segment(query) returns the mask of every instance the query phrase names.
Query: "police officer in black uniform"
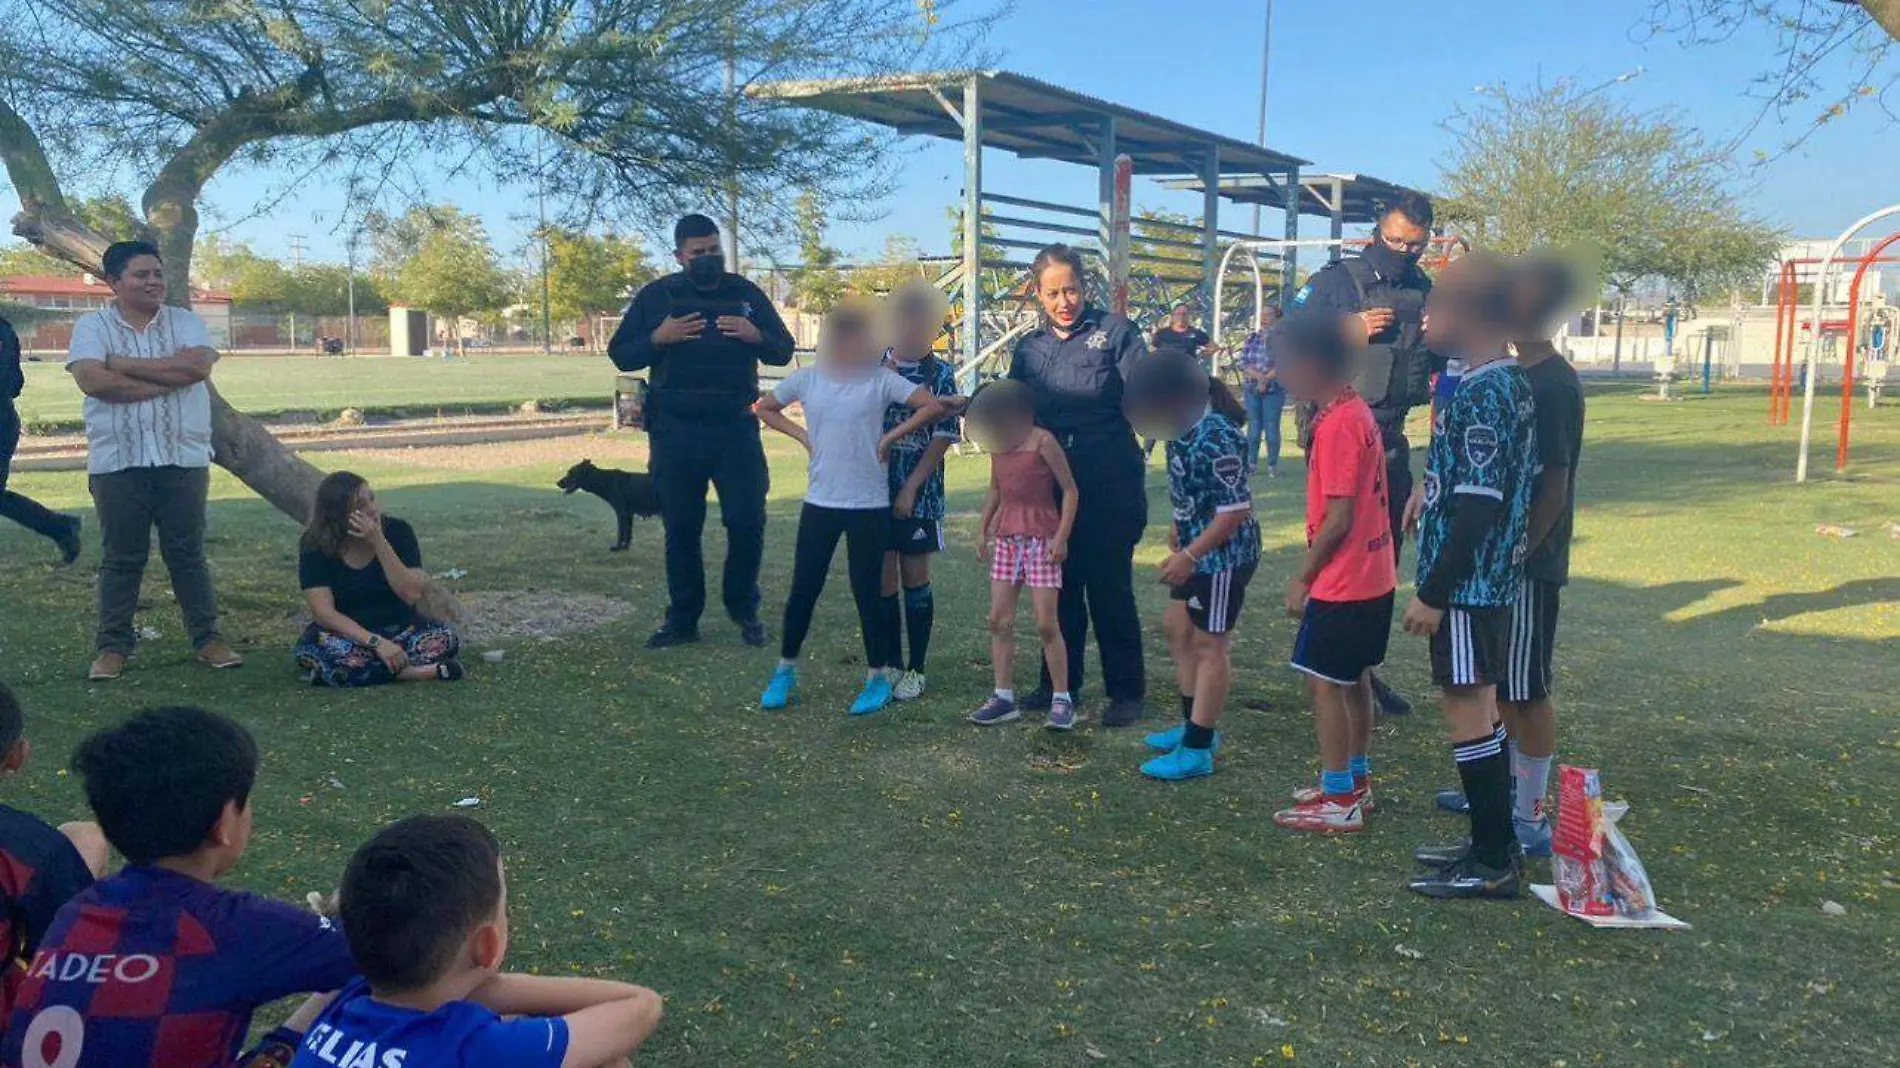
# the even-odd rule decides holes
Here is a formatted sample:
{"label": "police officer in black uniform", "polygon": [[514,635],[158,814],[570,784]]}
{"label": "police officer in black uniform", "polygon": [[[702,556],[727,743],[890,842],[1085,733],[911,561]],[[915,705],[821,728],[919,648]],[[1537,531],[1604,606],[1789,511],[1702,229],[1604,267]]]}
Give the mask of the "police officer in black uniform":
{"label": "police officer in black uniform", "polygon": [[[1079,703],[1087,632],[1093,622],[1109,704],[1102,721],[1106,727],[1128,726],[1140,719],[1146,706],[1143,643],[1133,588],[1132,557],[1147,523],[1146,468],[1140,447],[1122,408],[1123,386],[1129,370],[1148,353],[1137,328],[1125,318],[1085,303],[1083,292],[1084,271],[1081,257],[1066,245],[1053,245],[1039,252],[1030,270],[1043,311],[1043,324],[1016,343],[1008,376],[1028,384],[1036,397],[1037,423],[1055,436],[1064,449],[1077,484],[1080,507],[1064,563],[1058,618],[1068,654],[1068,677],[1063,686]],[[1046,710],[1055,691],[1044,663],[1039,688],[1019,703],[1026,711]]]}
{"label": "police officer in black uniform", "polygon": [[788,365],[796,343],[768,298],[754,283],[725,270],[718,227],[703,214],[683,217],[675,227],[675,257],[683,270],[646,285],[634,298],[609,345],[609,356],[621,372],[649,370],[647,417],[651,454],[650,467],[661,504],[669,601],[664,623],[646,642],[650,649],[695,642],[706,598],[702,540],[708,485],[717,488],[728,545],[723,578],[723,604],[748,645],[764,646],[768,635],[757,617],[769,478],[757,421],[750,410],[758,397],[758,364]]}
{"label": "police officer in black uniform", "polygon": [[81,520],[76,516],[54,513],[31,499],[7,489],[11,461],[21,434],[21,425],[14,402],[23,390],[22,346],[12,324],[0,317],[0,516],[13,521],[55,542],[61,551],[64,563],[70,566],[81,552]]}
{"label": "police officer in black uniform", "polygon": [[[1428,198],[1408,192],[1384,208],[1370,242],[1360,255],[1341,258],[1318,272],[1293,296],[1292,307],[1357,315],[1365,327],[1367,346],[1363,353],[1356,388],[1372,409],[1386,448],[1389,509],[1395,554],[1402,548],[1403,515],[1414,481],[1404,424],[1411,408],[1431,401],[1431,376],[1444,369],[1445,361],[1426,349],[1423,338],[1423,309],[1432,282],[1417,264],[1429,245],[1434,210]],[[1374,675],[1374,691],[1382,711],[1389,716],[1410,713],[1409,703]],[[1307,413],[1302,410],[1301,441],[1306,445]]]}

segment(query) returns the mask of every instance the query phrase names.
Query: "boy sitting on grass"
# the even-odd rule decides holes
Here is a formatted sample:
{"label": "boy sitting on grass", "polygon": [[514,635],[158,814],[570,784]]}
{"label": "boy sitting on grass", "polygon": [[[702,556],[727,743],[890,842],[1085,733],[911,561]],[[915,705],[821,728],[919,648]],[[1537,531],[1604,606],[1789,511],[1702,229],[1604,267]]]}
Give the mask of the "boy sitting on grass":
{"label": "boy sitting on grass", "polygon": [[482,824],[462,816],[420,816],[388,826],[357,851],[347,869],[339,896],[340,918],[365,976],[344,989],[312,1026],[291,1068],[593,1068],[622,1064],[656,1029],[664,1007],[659,995],[643,987],[594,979],[533,977],[499,972],[509,941],[505,878],[498,842]]}
{"label": "boy sitting on grass", "polygon": [[259,764],[255,743],[243,726],[193,706],[151,709],[83,741],[72,761],[107,840],[128,862],[123,872],[95,884],[63,907],[30,963],[0,1046],[0,1064],[8,1068],[211,1068],[284,1065],[322,1002],[314,998],[249,1054],[239,1055],[256,1009],[293,994],[334,991],[357,974],[344,938],[332,921],[292,906],[215,885],[241,860],[252,834],[251,794]]}
{"label": "boy sitting on grass", "polygon": [[[108,847],[97,825],[87,822],[67,823],[56,829],[32,814],[0,804],[0,940],[7,952],[0,978],[0,1020],[4,1018],[25,975],[24,964],[33,955],[61,907],[103,874],[108,860]],[[17,772],[27,763],[32,747],[25,736],[23,711],[10,689],[0,683],[0,778]]]}

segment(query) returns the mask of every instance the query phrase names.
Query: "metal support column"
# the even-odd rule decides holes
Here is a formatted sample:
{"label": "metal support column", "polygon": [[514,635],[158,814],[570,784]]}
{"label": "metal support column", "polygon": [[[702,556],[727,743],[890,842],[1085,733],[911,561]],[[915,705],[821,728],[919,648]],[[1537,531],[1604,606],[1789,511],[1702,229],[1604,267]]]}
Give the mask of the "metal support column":
{"label": "metal support column", "polygon": [[[1335,178],[1331,181],[1330,224],[1329,237],[1336,242],[1341,242],[1343,238],[1344,212],[1344,184],[1341,179]],[[1343,254],[1343,243],[1334,245],[1330,250],[1329,262],[1341,258]]]}
{"label": "metal support column", "polygon": [[[1115,161],[1117,153],[1117,135],[1116,122],[1113,117],[1105,117],[1098,127],[1096,144],[1098,171],[1099,243],[1105,267],[1109,267],[1112,275],[1112,253],[1114,242],[1113,206],[1115,189]],[[1103,301],[1109,300],[1109,294],[1101,294]],[[1112,289],[1113,281],[1111,276],[1110,283]]]}
{"label": "metal support column", "polygon": [[962,365],[973,367],[981,351],[980,331],[982,311],[982,235],[981,212],[982,172],[982,121],[979,78],[969,77],[964,84],[962,123],[964,154],[963,237],[963,277],[964,299],[962,334]]}
{"label": "metal support column", "polygon": [[1220,324],[1214,321],[1214,311],[1219,260],[1219,233],[1218,218],[1221,188],[1221,170],[1219,146],[1211,147],[1203,162],[1203,211],[1202,230],[1203,274],[1202,287],[1207,297],[1206,312],[1208,319],[1204,328],[1206,333],[1218,343]]}
{"label": "metal support column", "polygon": [[[1284,223],[1284,237],[1287,242],[1297,242],[1299,223],[1299,199],[1302,191],[1298,166],[1291,166],[1285,173],[1284,197],[1282,205],[1285,216]],[[1282,248],[1282,264],[1280,306],[1284,311],[1298,284],[1298,272],[1297,268],[1298,248],[1297,244],[1288,244]]]}

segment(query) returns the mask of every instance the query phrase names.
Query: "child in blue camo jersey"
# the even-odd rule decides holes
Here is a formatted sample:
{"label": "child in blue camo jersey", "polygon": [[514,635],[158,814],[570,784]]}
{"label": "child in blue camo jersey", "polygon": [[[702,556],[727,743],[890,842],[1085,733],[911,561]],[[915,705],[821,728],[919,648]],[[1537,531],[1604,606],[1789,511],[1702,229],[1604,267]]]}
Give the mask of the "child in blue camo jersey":
{"label": "child in blue camo jersey", "polygon": [[1158,353],[1136,364],[1126,386],[1125,402],[1132,425],[1148,436],[1166,441],[1173,523],[1170,532],[1171,555],[1163,562],[1159,578],[1172,589],[1165,625],[1179,689],[1184,723],[1148,737],[1147,745],[1162,752],[1142,765],[1142,773],[1158,780],[1180,780],[1212,774],[1218,724],[1231,684],[1231,637],[1260,555],[1260,531],[1253,512],[1248,479],[1243,409],[1224,384],[1210,378],[1195,359],[1174,353]]}
{"label": "child in blue camo jersey", "polygon": [[[888,471],[893,513],[889,551],[885,554],[881,608],[887,631],[886,648],[892,661],[887,667],[901,673],[893,692],[898,701],[920,698],[926,687],[925,667],[934,619],[934,598],[931,583],[931,555],[943,549],[942,523],[945,513],[944,456],[959,439],[959,420],[951,413],[942,419],[922,427],[891,444]],[[938,398],[950,398],[958,393],[952,366],[936,356],[933,347],[948,313],[948,301],[939,289],[920,279],[901,285],[892,298],[893,345],[884,356],[884,366]],[[883,426],[887,433],[909,419],[913,412],[905,405],[887,407]],[[903,632],[909,632],[909,659],[903,658]]]}

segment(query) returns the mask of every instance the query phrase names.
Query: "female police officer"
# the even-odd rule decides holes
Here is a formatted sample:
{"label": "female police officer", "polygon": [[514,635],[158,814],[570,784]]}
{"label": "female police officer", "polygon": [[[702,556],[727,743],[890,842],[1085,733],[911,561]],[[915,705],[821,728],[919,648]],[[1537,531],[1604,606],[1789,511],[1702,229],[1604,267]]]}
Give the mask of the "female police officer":
{"label": "female police officer", "polygon": [[[1126,318],[1088,305],[1083,296],[1084,267],[1079,253],[1060,243],[1041,250],[1030,271],[1044,316],[1043,325],[1020,339],[1014,351],[1008,377],[1024,382],[1035,392],[1038,424],[1054,434],[1066,452],[1077,483],[1080,510],[1064,566],[1058,617],[1068,654],[1067,691],[1080,698],[1086,635],[1092,618],[1109,705],[1102,722],[1111,728],[1135,723],[1144,711],[1143,645],[1132,583],[1132,557],[1146,524],[1145,466],[1139,445],[1122,409],[1123,384],[1131,367],[1148,352],[1137,330]],[[1053,691],[1045,664],[1040,687],[1021,704],[1027,711],[1048,708]]]}

